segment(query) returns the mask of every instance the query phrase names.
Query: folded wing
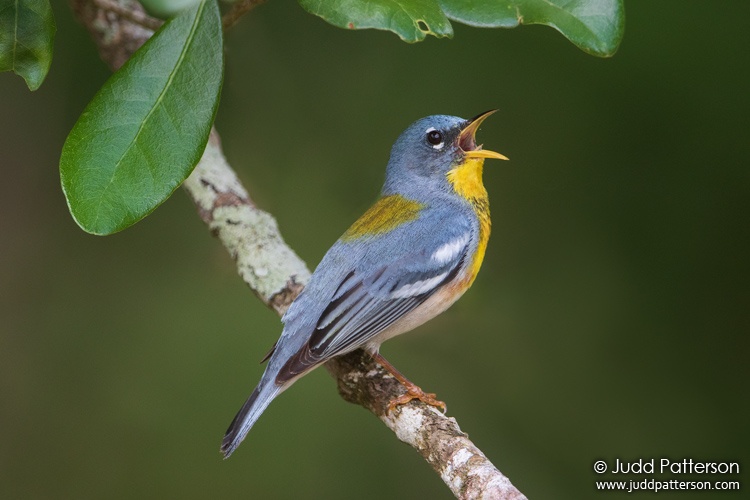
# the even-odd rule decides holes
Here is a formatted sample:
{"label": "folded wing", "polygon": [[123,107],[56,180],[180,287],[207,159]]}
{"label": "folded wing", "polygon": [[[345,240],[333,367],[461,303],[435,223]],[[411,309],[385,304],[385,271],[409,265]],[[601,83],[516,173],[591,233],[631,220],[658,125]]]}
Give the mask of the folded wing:
{"label": "folded wing", "polygon": [[451,282],[464,267],[469,245],[469,234],[465,233],[433,249],[402,256],[377,269],[366,272],[355,268],[345,275],[329,302],[320,315],[308,342],[292,355],[276,376],[276,383],[281,384],[298,376],[320,363],[334,356],[348,352],[364,345],[423,303],[445,284]]}

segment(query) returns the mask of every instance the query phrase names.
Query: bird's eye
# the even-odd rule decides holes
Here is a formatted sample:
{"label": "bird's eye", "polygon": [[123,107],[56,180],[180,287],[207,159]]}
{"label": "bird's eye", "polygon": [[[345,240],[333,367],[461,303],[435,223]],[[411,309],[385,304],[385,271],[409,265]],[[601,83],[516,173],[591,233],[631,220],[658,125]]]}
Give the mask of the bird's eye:
{"label": "bird's eye", "polygon": [[442,148],[444,139],[442,133],[434,128],[431,128],[426,131],[426,138],[428,143],[432,145],[433,148],[438,149]]}

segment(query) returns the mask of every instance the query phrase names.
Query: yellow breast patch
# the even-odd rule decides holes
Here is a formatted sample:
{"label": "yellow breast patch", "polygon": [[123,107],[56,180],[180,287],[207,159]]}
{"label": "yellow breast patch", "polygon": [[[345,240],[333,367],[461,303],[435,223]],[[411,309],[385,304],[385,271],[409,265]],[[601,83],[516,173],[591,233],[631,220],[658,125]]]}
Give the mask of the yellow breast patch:
{"label": "yellow breast patch", "polygon": [[466,199],[472,206],[479,220],[479,239],[477,251],[473,259],[471,272],[468,277],[468,286],[472,283],[480,269],[484,256],[491,230],[491,225],[488,195],[482,181],[484,158],[469,158],[449,171],[446,176],[456,193]]}
{"label": "yellow breast patch", "polygon": [[420,203],[406,198],[397,194],[382,197],[369,209],[341,236],[344,241],[357,239],[368,236],[384,234],[407,222],[417,219],[419,213],[424,206]]}

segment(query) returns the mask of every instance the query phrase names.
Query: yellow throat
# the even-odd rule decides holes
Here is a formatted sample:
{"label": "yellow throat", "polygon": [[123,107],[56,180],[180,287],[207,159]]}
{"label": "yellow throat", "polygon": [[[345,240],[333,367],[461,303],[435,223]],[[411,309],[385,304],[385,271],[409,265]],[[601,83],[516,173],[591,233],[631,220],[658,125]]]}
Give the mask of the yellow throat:
{"label": "yellow throat", "polygon": [[483,184],[482,179],[484,158],[466,158],[464,162],[452,169],[445,175],[457,194],[467,200],[472,206],[479,222],[479,238],[478,247],[472,263],[472,270],[469,280],[469,286],[473,281],[481,267],[491,230],[491,225],[488,194]]}

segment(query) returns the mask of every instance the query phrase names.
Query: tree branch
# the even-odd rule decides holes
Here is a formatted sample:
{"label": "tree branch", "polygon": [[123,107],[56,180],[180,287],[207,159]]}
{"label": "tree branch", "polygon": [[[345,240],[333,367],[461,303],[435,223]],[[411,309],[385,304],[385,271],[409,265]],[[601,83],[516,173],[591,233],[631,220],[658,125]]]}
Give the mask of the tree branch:
{"label": "tree branch", "polygon": [[[389,401],[405,392],[403,387],[365,353],[359,350],[328,362],[325,367],[336,378],[340,394],[347,401],[367,408],[389,427],[399,439],[415,448],[436,471],[457,498],[512,499],[526,499],[468,438],[460,429],[454,418],[447,417],[434,408],[417,401],[397,407],[393,412],[387,413]],[[273,217],[255,206],[223,154],[218,133],[213,130],[203,157],[183,186],[196,205],[199,215],[236,261],[238,273],[259,298],[281,316],[309,280],[310,273],[305,264],[284,242]],[[98,0],[70,0],[74,12],[91,33],[103,59],[115,70],[152,34],[132,20],[132,16],[121,17],[116,11],[103,9]],[[120,0],[120,5],[137,13],[143,13],[141,6],[133,0]]]}
{"label": "tree branch", "polygon": [[[97,3],[101,0],[68,0],[76,17],[87,29],[94,40],[100,54],[101,59],[114,71],[120,68],[139,47],[152,35],[154,30],[146,28],[141,24],[132,21],[133,16],[146,16],[145,11],[139,3],[133,0],[122,0],[117,11],[106,8]],[[122,9],[131,12],[132,16],[127,18],[118,14]]]}
{"label": "tree branch", "polygon": [[201,217],[213,235],[219,239],[236,262],[238,273],[260,300],[282,316],[310,278],[310,273],[305,264],[283,241],[274,218],[266,212],[256,207],[222,153],[218,133],[213,129],[203,157],[183,186],[195,203]]}
{"label": "tree branch", "polygon": [[129,9],[126,1],[124,6],[114,0],[91,0],[95,5],[101,9],[106,11],[110,11],[132,22],[152,31],[156,31],[163,23],[163,21],[150,16],[141,9]]}

